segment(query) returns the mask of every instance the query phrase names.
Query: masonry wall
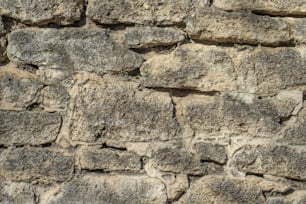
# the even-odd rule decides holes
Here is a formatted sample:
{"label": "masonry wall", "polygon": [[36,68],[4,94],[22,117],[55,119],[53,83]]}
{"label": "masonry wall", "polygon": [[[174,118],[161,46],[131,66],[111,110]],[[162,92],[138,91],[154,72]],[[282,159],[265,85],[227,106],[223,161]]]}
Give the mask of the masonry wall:
{"label": "masonry wall", "polygon": [[105,203],[109,204],[132,203],[160,204],[164,203],[199,204],[246,204],[306,204],[306,1],[300,0],[143,0],[17,0],[0,0],[0,203]]}

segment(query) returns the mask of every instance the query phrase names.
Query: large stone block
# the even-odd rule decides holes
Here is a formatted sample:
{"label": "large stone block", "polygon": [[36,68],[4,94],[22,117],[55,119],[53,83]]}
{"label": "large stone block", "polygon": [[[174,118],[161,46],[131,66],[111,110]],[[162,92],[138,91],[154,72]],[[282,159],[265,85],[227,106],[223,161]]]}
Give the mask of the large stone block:
{"label": "large stone block", "polygon": [[112,144],[123,144],[126,142],[144,142],[172,140],[177,138],[179,127],[173,112],[174,108],[171,99],[167,93],[156,92],[146,89],[138,90],[139,84],[131,81],[121,81],[115,78],[104,79],[98,78],[89,80],[86,84],[76,84],[72,92],[72,100],[75,101],[71,108],[72,112],[71,121],[70,130],[70,136],[73,141],[94,142]]}
{"label": "large stone block", "polygon": [[58,193],[52,193],[47,196],[45,200],[42,200],[42,203],[51,204],[62,204],[85,203],[90,203],[94,204],[103,203],[113,203],[128,204],[132,203],[155,204],[159,204],[166,203],[167,198],[165,186],[160,180],[143,176],[115,176],[91,174],[88,174],[83,177],[62,185]]}
{"label": "large stone block", "polygon": [[118,24],[122,23],[127,24],[157,24],[162,25],[181,24],[186,17],[188,9],[191,5],[191,0],[180,0],[182,1],[170,0],[167,1],[163,0],[154,0],[156,1],[145,0],[129,1],[115,0],[111,1],[107,0],[89,0],[87,10],[87,16],[92,19],[102,24]]}
{"label": "large stone block", "polygon": [[19,145],[26,145],[28,144],[33,145],[37,145],[49,143],[55,140],[60,130],[60,127],[62,122],[61,115],[58,113],[23,111],[19,112],[13,111],[0,111],[0,145],[13,145],[11,144]]}
{"label": "large stone block", "polygon": [[83,148],[78,152],[80,165],[82,169],[94,170],[113,171],[139,171],[141,168],[141,157],[134,153],[126,152],[128,151],[115,150],[107,148],[87,147],[88,148]]}
{"label": "large stone block", "polygon": [[201,161],[201,158],[188,152],[184,149],[178,149],[164,148],[166,149],[161,149],[154,153],[152,161],[152,166],[161,171],[186,174],[195,175],[219,174],[219,173],[223,172],[223,167],[220,165],[213,163],[214,162]]}
{"label": "large stone block", "polygon": [[141,55],[129,50],[118,44],[111,41],[106,31],[102,29],[89,29],[89,30],[80,28],[54,29],[45,29],[30,28],[13,31],[9,36],[9,44],[7,50],[9,59],[20,64],[31,64],[42,67],[65,70],[84,71],[94,72],[101,74],[108,72],[118,73],[123,72],[128,72],[136,69],[141,66],[143,60]]}
{"label": "large stone block", "polygon": [[280,15],[306,15],[306,2],[298,0],[292,0],[288,1],[286,0],[258,0],[254,1],[244,0],[214,0],[214,6],[222,9],[230,11],[235,10],[250,10],[259,13],[263,14]]}
{"label": "large stone block", "polygon": [[285,21],[280,18],[274,18],[267,16],[260,16],[252,14],[248,14],[235,12],[227,12],[215,10],[210,10],[204,9],[194,13],[187,18],[186,31],[192,39],[226,43],[244,43],[253,44],[276,45],[283,43],[290,43],[289,28]]}
{"label": "large stone block", "polygon": [[179,29],[175,28],[171,28],[163,27],[165,28],[157,27],[149,27],[145,26],[147,27],[129,27],[122,31],[117,31],[111,34],[112,39],[121,43],[128,47],[133,48],[145,48],[159,46],[163,46],[172,45],[182,41],[185,39],[185,35],[183,31]]}
{"label": "large stone block", "polygon": [[38,180],[43,183],[48,183],[56,181],[64,181],[68,179],[72,176],[74,165],[74,160],[71,154],[65,153],[58,151],[53,150],[46,148],[17,148],[15,149],[8,149],[2,152],[0,156],[0,176],[8,180],[17,181],[24,181],[29,182]]}
{"label": "large stone block", "polygon": [[28,184],[24,183],[6,182],[1,181],[0,188],[0,203],[5,204],[13,204],[11,203],[18,204],[35,204],[35,196],[33,188]]}
{"label": "large stone block", "polygon": [[25,1],[13,0],[15,1],[7,0],[2,0],[0,3],[0,15],[11,17],[23,22],[27,24],[42,24],[55,23],[59,24],[64,25],[70,24],[80,20],[81,16],[81,13],[83,9],[83,0],[64,0],[66,1],[60,0],[41,0]]}
{"label": "large stone block", "polygon": [[233,157],[231,164],[233,166],[244,172],[250,173],[261,174],[266,174],[286,177],[301,180],[306,180],[306,157],[305,151],[298,151],[293,148],[285,146],[259,145],[247,145],[236,151]]}
{"label": "large stone block", "polygon": [[259,204],[265,203],[264,192],[287,193],[291,188],[286,185],[273,182],[266,181],[262,179],[252,177],[240,178],[235,178],[223,176],[214,176],[206,176],[199,179],[195,181],[184,195],[180,199],[176,204],[192,204],[213,203],[217,203],[238,204],[242,203]]}

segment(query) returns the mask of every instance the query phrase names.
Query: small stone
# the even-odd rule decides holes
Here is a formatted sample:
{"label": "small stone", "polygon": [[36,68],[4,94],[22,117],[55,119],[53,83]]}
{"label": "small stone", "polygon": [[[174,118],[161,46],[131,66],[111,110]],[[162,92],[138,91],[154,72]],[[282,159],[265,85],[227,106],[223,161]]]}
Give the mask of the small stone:
{"label": "small stone", "polygon": [[64,184],[63,183],[58,193],[52,193],[41,203],[51,204],[81,203],[118,203],[122,204],[139,203],[144,203],[157,204],[166,203],[167,198],[165,186],[160,180],[144,176],[132,176],[134,175],[126,176],[120,175],[116,176],[108,175],[88,174],[83,177]]}
{"label": "small stone", "polygon": [[57,151],[46,148],[18,148],[14,149],[8,149],[1,153],[0,158],[0,175],[9,180],[16,181],[21,181],[30,182],[38,180],[43,183],[47,183],[59,181],[64,181],[68,179],[72,176],[73,169],[74,167],[74,163],[72,155]]}
{"label": "small stone", "polygon": [[207,143],[199,142],[200,143],[195,143],[193,146],[193,150],[197,156],[198,155],[201,159],[203,161],[211,161],[223,164],[227,161],[227,156],[226,147],[223,145]]}
{"label": "small stone", "polygon": [[139,171],[141,168],[141,157],[133,153],[127,152],[128,151],[115,150],[107,148],[102,148],[90,147],[88,148],[82,148],[79,153],[78,152],[79,156],[80,165],[82,169],[94,170],[113,171]]}
{"label": "small stone", "polygon": [[3,182],[3,180],[0,185],[0,202],[3,204],[9,204],[13,203],[20,204],[26,203],[27,204],[35,204],[35,196],[33,188],[28,184],[24,183],[7,182]]}
{"label": "small stone", "polygon": [[31,111],[23,111],[19,112],[13,111],[0,111],[0,145],[26,145],[28,144],[33,145],[37,145],[49,143],[54,141],[57,137],[62,121],[60,113],[37,112]]}
{"label": "small stone", "polygon": [[16,19],[24,23],[29,24],[41,25],[51,23],[55,23],[60,25],[64,25],[71,24],[75,22],[80,20],[83,7],[83,0],[64,0],[66,1],[58,0],[51,0],[53,1],[45,0],[34,1],[28,2],[29,1],[9,0],[1,0],[0,5],[0,15],[7,16]]}

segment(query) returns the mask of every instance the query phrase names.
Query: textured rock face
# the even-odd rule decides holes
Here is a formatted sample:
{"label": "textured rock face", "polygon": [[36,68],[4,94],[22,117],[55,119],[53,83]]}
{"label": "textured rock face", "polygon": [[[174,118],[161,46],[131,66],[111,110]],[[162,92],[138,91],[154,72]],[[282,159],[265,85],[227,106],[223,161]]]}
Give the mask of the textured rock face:
{"label": "textured rock face", "polygon": [[16,19],[28,24],[40,24],[55,23],[64,25],[73,23],[74,22],[80,20],[81,14],[83,7],[83,1],[79,0],[53,0],[51,1],[47,0],[39,1],[41,0],[26,1],[22,1],[16,0],[12,1],[8,0],[2,0],[0,3],[0,14],[6,16]]}
{"label": "textured rock face", "polygon": [[115,0],[0,0],[0,203],[41,204],[49,203],[132,204],[210,204],[306,204],[306,106],[306,3],[302,0]]}
{"label": "textured rock face", "polygon": [[59,30],[55,29],[35,29],[31,28],[29,29],[19,30],[14,32],[9,35],[8,56],[13,62],[24,64],[32,64],[41,67],[46,67],[55,69],[70,70],[96,72],[94,73],[102,74],[108,72],[127,72],[138,68],[142,62],[142,57],[136,53],[128,50],[110,40],[105,30],[68,29]]}
{"label": "textured rock face", "polygon": [[59,194],[51,195],[43,202],[46,203],[71,203],[82,202],[97,203],[101,202],[110,203],[148,203],[146,204],[152,203],[153,204],[166,203],[166,197],[165,186],[157,179],[147,177],[139,176],[106,176],[93,174],[89,174],[78,180],[75,180],[62,186]]}
{"label": "textured rock face", "polygon": [[[75,104],[71,107],[73,110],[71,119],[72,123],[71,128],[71,137],[73,141],[108,143],[112,144],[128,142],[142,142],[172,140],[176,138],[179,130],[178,124],[176,120],[173,116],[173,105],[170,98],[167,93],[161,94],[147,89],[137,90],[138,84],[133,82],[123,81],[119,81],[114,78],[109,79],[99,79],[83,84],[76,85],[73,91]],[[89,90],[90,95],[87,94]]]}

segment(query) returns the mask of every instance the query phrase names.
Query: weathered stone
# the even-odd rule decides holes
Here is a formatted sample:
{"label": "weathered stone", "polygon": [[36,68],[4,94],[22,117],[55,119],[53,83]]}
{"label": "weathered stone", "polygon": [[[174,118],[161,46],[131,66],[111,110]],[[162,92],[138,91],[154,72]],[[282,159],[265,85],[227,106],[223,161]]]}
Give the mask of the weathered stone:
{"label": "weathered stone", "polygon": [[13,111],[0,111],[0,145],[9,145],[13,144],[20,145],[24,145],[28,144],[35,145],[49,143],[55,140],[59,132],[59,129],[61,125],[61,117],[59,113],[36,112],[28,111],[17,112]]}
{"label": "weathered stone", "polygon": [[157,178],[163,182],[166,186],[167,192],[167,199],[171,201],[176,200],[185,192],[186,192],[189,187],[188,176],[185,174],[177,174],[169,172],[163,172],[153,167],[152,166],[152,162],[148,162],[144,167],[148,176],[155,178]]}
{"label": "weathered stone", "polygon": [[13,1],[9,0],[2,0],[0,3],[0,15],[7,16],[16,19],[28,24],[42,24],[55,23],[65,25],[73,23],[76,21],[80,20],[81,14],[83,7],[83,0],[64,0],[66,1],[58,0],[51,0],[53,1],[45,0],[35,0],[30,2],[26,1],[22,1],[16,0]]}
{"label": "weathered stone", "polygon": [[226,149],[224,145],[215,144],[199,142],[200,143],[196,143],[193,145],[193,149],[194,153],[200,157],[202,161],[213,161],[218,163],[223,164],[227,161],[227,154]]}
{"label": "weathered stone", "polygon": [[234,10],[250,10],[259,13],[263,14],[282,15],[306,15],[306,2],[298,0],[289,0],[291,1],[283,0],[258,0],[254,1],[244,0],[214,0],[214,6],[222,9],[231,11]]}
{"label": "weathered stone", "polygon": [[40,89],[43,89],[43,84],[33,75],[13,68],[9,66],[5,66],[0,68],[0,109],[15,110],[23,110],[32,104],[36,103]]}
{"label": "weathered stone", "polygon": [[74,165],[73,158],[70,154],[67,154],[57,151],[46,148],[19,148],[15,149],[8,149],[3,152],[0,156],[0,175],[6,179],[14,181],[24,181],[28,182],[37,180],[41,182],[46,183],[57,181],[64,181],[71,177],[72,175]]}
{"label": "weathered stone", "polygon": [[221,47],[211,46],[207,46],[199,44],[187,44],[179,47],[173,52],[169,54],[154,55],[145,62],[141,68],[141,74],[146,77],[143,83],[145,87],[157,87],[174,88],[193,89],[205,91],[221,91],[234,89],[235,85],[234,83],[236,75],[233,62],[229,54],[228,49]]}
{"label": "weathered stone", "polygon": [[280,128],[280,124],[278,122],[280,117],[276,110],[275,106],[273,106],[267,103],[255,102],[251,103],[247,103],[242,100],[226,94],[220,96],[192,95],[182,98],[175,98],[178,115],[179,114],[186,119],[185,123],[190,126],[192,130],[194,130],[197,137],[210,137],[223,135],[232,136],[236,135],[255,136],[263,136],[265,137],[278,132]]}
{"label": "weathered stone", "polygon": [[108,72],[126,72],[131,71],[140,67],[143,61],[141,55],[129,50],[118,44],[111,41],[104,29],[90,29],[88,30],[80,28],[54,29],[45,29],[29,28],[15,31],[9,35],[9,44],[7,50],[9,59],[17,63],[26,64],[32,64],[41,67],[66,70],[85,71],[94,72],[101,74]]}
{"label": "weathered stone", "polygon": [[[290,27],[291,35],[292,39],[297,43],[306,43],[305,34],[306,36],[306,22],[305,18],[285,18],[286,22],[288,22]],[[306,8],[306,5],[305,3],[305,8]],[[306,12],[305,13],[306,16]]]}
{"label": "weathered stone", "polygon": [[54,85],[52,86],[47,86],[43,88],[40,92],[40,96],[38,100],[42,107],[44,107],[46,111],[64,110],[67,108],[70,97],[67,91],[64,86],[58,85]]}
{"label": "weathered stone", "polygon": [[224,176],[206,176],[199,179],[193,183],[189,189],[176,204],[182,203],[183,204],[190,204],[213,203],[219,203],[236,204],[245,203],[260,204],[265,203],[265,198],[263,193],[267,191],[286,193],[290,189],[282,187],[284,186],[273,182],[267,182],[260,179],[250,177],[242,178],[232,178]]}
{"label": "weathered stone", "polygon": [[204,91],[210,91],[233,92],[263,95],[274,95],[287,87],[306,85],[304,67],[306,63],[305,53],[305,49],[301,47],[297,48],[276,48],[262,47],[252,48],[248,46],[235,48],[203,45],[193,43],[180,46],[169,54],[159,54],[151,56],[141,67],[141,75],[145,77],[143,85],[147,87],[158,87],[169,88],[190,89]]}
{"label": "weathered stone", "polygon": [[289,29],[287,24],[281,18],[272,18],[268,16],[260,16],[252,14],[248,14],[233,12],[225,12],[223,11],[202,9],[187,18],[187,22],[186,31],[192,39],[210,41],[230,43],[246,43],[253,44],[276,45],[290,42]]}
{"label": "weathered stone", "polygon": [[126,142],[162,141],[175,139],[179,130],[178,124],[173,114],[173,106],[171,99],[167,93],[161,93],[146,89],[138,90],[139,83],[125,81],[121,81],[115,78],[104,79],[99,78],[92,79],[85,84],[76,84],[72,90],[71,96],[75,102],[71,108],[72,112],[70,134],[73,141],[77,141],[105,143],[112,145],[112,143],[120,144]]}
{"label": "weathered stone", "polygon": [[175,44],[184,40],[185,38],[184,32],[179,29],[175,28],[171,28],[163,27],[165,28],[157,27],[129,27],[122,31],[118,31],[111,33],[111,36],[114,41],[117,41],[123,44],[128,47],[133,48],[145,48],[159,46],[164,46],[171,45]]}
{"label": "weathered stone", "polygon": [[241,171],[249,173],[262,174],[266,174],[282,176],[290,178],[297,179],[306,180],[306,161],[305,152],[299,151],[294,149],[290,147],[282,146],[257,145],[252,146],[250,145],[246,145],[234,153],[231,165],[238,168]]}
{"label": "weathered stone", "polygon": [[6,37],[0,37],[0,63],[4,62],[7,58],[6,51],[7,44],[7,40]]}
{"label": "weathered stone", "polygon": [[97,169],[107,171],[121,171],[126,170],[133,171],[137,171],[141,169],[141,157],[133,153],[127,152],[128,151],[115,150],[107,148],[102,148],[90,147],[88,148],[82,148],[79,153],[79,159],[80,165],[82,169],[95,170]]}
{"label": "weathered stone", "polygon": [[0,203],[5,204],[12,204],[10,203],[19,204],[35,204],[35,196],[34,192],[32,188],[29,184],[24,183],[6,182],[1,182],[0,185]]}
{"label": "weathered stone", "polygon": [[268,196],[266,204],[302,204],[306,203],[306,191],[304,190],[298,190],[287,196],[277,196],[269,197]]}
{"label": "weathered stone", "polygon": [[201,161],[201,159],[183,149],[178,149],[164,148],[166,149],[161,149],[156,152],[153,157],[152,162],[152,166],[162,171],[169,172],[186,174],[197,175],[205,175],[215,173],[220,173],[223,171],[223,167],[214,163],[211,162]]}
{"label": "weathered stone", "polygon": [[6,31],[4,22],[2,17],[0,15],[0,36],[4,36],[2,35],[6,34]]}
{"label": "weathered stone", "polygon": [[47,199],[42,201],[42,203],[53,204],[91,203],[117,203],[128,204],[132,203],[157,204],[166,203],[167,198],[164,184],[157,179],[144,176],[113,176],[93,174],[88,174],[77,180],[62,185],[59,193],[51,194]]}
{"label": "weathered stone", "polygon": [[105,0],[89,0],[87,10],[87,16],[92,19],[102,24],[117,24],[121,23],[130,24],[153,24],[164,25],[181,24],[187,15],[188,7],[192,5],[190,0],[184,0],[180,1],[172,0],[164,1],[166,0],[149,1],[151,0],[129,1],[115,0],[111,1]]}

